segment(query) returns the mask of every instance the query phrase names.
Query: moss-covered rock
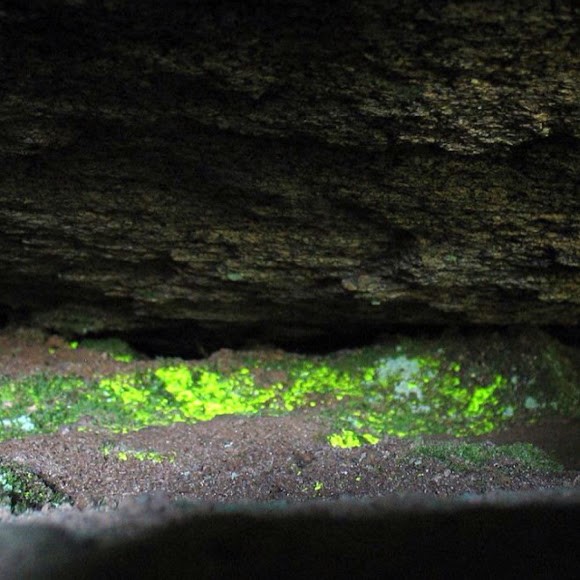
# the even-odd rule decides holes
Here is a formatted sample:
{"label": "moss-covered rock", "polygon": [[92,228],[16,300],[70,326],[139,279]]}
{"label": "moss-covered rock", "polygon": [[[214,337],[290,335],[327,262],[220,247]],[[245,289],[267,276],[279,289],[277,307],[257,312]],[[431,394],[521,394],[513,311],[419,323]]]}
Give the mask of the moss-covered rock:
{"label": "moss-covered rock", "polygon": [[15,321],[28,315],[30,323],[60,334],[83,336],[121,332],[150,351],[193,355],[224,346],[235,348],[255,339],[288,348],[350,345],[395,324],[576,324],[579,318],[580,228],[577,182],[580,167],[577,41],[577,15],[573,1],[531,2],[448,2],[353,0],[275,1],[269,9],[255,9],[256,2],[159,0],[32,0],[3,2],[0,23],[1,82],[0,153],[1,164],[0,319]]}
{"label": "moss-covered rock", "polygon": [[534,471],[550,472],[562,470],[562,466],[555,461],[544,451],[529,443],[518,443],[497,446],[489,443],[476,443],[447,441],[434,443],[419,443],[405,456],[405,460],[419,458],[435,459],[444,466],[456,471],[465,471],[474,470],[489,465],[497,469],[504,467],[510,467],[514,465]]}
{"label": "moss-covered rock", "polygon": [[12,513],[20,513],[32,509],[39,509],[47,504],[54,505],[70,502],[69,498],[64,494],[56,490],[39,475],[27,467],[12,461],[0,460],[0,506],[9,507]]}
{"label": "moss-covered rock", "polygon": [[484,434],[515,421],[532,422],[548,414],[578,416],[580,407],[580,375],[572,352],[545,334],[524,332],[507,335],[497,333],[469,336],[460,333],[448,334],[436,340],[402,338],[372,347],[341,352],[326,356],[302,356],[279,352],[274,356],[267,352],[237,353],[196,362],[173,361],[144,370],[85,381],[76,377],[40,375],[19,380],[11,379],[0,382],[0,402],[5,412],[0,424],[0,436],[11,437],[37,431],[48,432],[90,416],[89,423],[117,431],[125,431],[180,421],[192,422],[209,420],[220,415],[282,414],[306,408],[316,408],[328,421],[327,441],[332,445],[346,447],[376,442],[385,436],[418,436],[424,434],[467,436]]}

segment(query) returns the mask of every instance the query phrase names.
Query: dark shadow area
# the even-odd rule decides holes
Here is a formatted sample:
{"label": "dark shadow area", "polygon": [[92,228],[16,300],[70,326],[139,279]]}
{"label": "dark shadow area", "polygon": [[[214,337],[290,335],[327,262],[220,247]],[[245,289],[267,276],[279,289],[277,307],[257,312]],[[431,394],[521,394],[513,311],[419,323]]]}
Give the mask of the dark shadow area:
{"label": "dark shadow area", "polygon": [[[463,336],[467,339],[496,333],[503,334],[516,334],[529,327],[515,326],[482,325],[478,326],[456,325],[452,326],[440,325],[423,326],[415,325],[386,325],[352,327],[348,326],[311,329],[309,333],[291,337],[291,332],[284,337],[274,337],[265,329],[259,326],[251,326],[233,329],[224,333],[221,324],[219,331],[201,327],[197,322],[182,322],[174,325],[140,329],[132,332],[119,333],[115,335],[130,344],[134,349],[150,358],[161,357],[178,357],[188,359],[202,359],[223,348],[237,350],[280,349],[297,354],[312,355],[322,355],[345,349],[355,349],[379,343],[387,343],[407,338],[425,340],[436,340],[448,335],[456,335]],[[580,347],[580,327],[547,326],[541,328],[565,345],[573,348]],[[106,333],[91,333],[83,338],[111,338],[112,332]]]}
{"label": "dark shadow area", "polygon": [[577,326],[546,326],[542,328],[544,330],[564,344],[573,347],[580,348],[580,326],[576,325]]}
{"label": "dark shadow area", "polygon": [[9,310],[6,306],[0,305],[0,329],[4,328],[8,323],[9,319]]}
{"label": "dark shadow area", "polygon": [[[435,339],[447,331],[449,327],[439,326],[422,327],[410,325],[351,327],[347,326],[312,329],[307,335],[297,331],[297,336],[274,337],[265,329],[258,326],[232,330],[224,333],[222,327],[217,331],[200,328],[197,323],[183,323],[170,327],[149,328],[116,335],[128,343],[136,350],[150,357],[177,357],[191,359],[204,358],[223,348],[236,350],[281,349],[292,353],[308,355],[323,355],[340,350],[360,348],[382,342],[387,342],[402,336],[413,338]],[[111,333],[90,333],[89,338],[110,338]]]}
{"label": "dark shadow area", "polygon": [[507,498],[495,505],[461,503],[429,504],[423,500],[389,508],[388,503],[365,506],[365,504],[311,506],[309,513],[295,509],[233,508],[230,512],[193,517],[180,524],[158,530],[142,538],[91,552],[81,551],[82,555],[57,568],[61,578],[160,578],[164,577],[229,578],[498,578],[574,578],[580,563],[577,527],[580,522],[580,511],[577,499],[572,496],[567,502],[548,503],[526,499],[516,500]]}

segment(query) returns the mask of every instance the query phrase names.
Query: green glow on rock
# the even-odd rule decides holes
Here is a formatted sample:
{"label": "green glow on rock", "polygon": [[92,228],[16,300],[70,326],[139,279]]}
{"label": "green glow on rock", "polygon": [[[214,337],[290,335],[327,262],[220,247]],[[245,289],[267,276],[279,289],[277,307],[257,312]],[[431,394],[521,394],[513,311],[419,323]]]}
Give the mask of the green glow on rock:
{"label": "green glow on rock", "polygon": [[131,459],[142,461],[146,461],[154,463],[161,463],[165,461],[172,463],[175,461],[175,453],[165,454],[156,451],[146,450],[135,450],[127,449],[115,450],[110,444],[105,444],[101,449],[104,458],[112,457],[119,461],[127,461]]}
{"label": "green glow on rock", "polygon": [[170,391],[176,392],[185,391],[191,387],[192,383],[192,375],[190,369],[184,366],[179,366],[173,367],[160,368],[155,371],[155,375],[161,379],[165,384],[167,389]]}
{"label": "green glow on rock", "polygon": [[199,421],[208,420],[218,415],[233,414],[246,414],[257,413],[274,397],[274,393],[265,389],[261,391],[256,387],[249,368],[241,368],[227,375],[200,368],[190,369],[182,364],[181,366],[158,369],[155,374],[163,383],[166,392],[173,396],[179,410],[184,419],[191,419]]}
{"label": "green glow on rock", "polygon": [[118,362],[131,362],[135,359],[132,355],[126,354],[120,354],[116,355],[113,355],[113,359]]}
{"label": "green glow on rock", "polygon": [[327,437],[328,441],[333,447],[348,448],[358,447],[364,444],[375,444],[381,439],[369,433],[358,434],[351,430],[344,429],[339,433],[335,433]]}
{"label": "green glow on rock", "polygon": [[113,400],[112,397],[117,397],[123,405],[128,406],[136,404],[147,404],[150,398],[150,393],[147,389],[137,385],[132,375],[118,375],[113,378],[101,379],[100,385],[110,397],[109,400]]}
{"label": "green glow on rock", "polygon": [[[315,407],[328,424],[326,439],[332,446],[349,447],[376,443],[385,436],[417,436],[425,434],[444,434],[463,436],[484,434],[514,419],[532,419],[542,412],[565,409],[565,398],[545,397],[541,389],[524,390],[517,377],[534,375],[529,369],[509,366],[507,375],[500,367],[475,365],[464,356],[459,360],[446,356],[443,349],[416,344],[412,346],[376,347],[321,357],[304,357],[287,354],[271,358],[251,360],[242,357],[225,372],[220,371],[215,362],[207,361],[195,364],[175,363],[154,370],[126,373],[88,381],[75,377],[49,377],[41,375],[16,380],[0,377],[0,438],[22,436],[34,432],[50,432],[65,424],[73,424],[84,416],[90,416],[95,424],[116,431],[127,431],[153,425],[166,425],[178,421],[193,422],[210,420],[219,415],[278,415]],[[576,395],[572,392],[565,395],[572,401]]]}
{"label": "green glow on rock", "polygon": [[497,375],[495,378],[493,383],[486,387],[478,386],[474,388],[468,405],[465,411],[465,415],[473,415],[477,416],[485,412],[487,406],[497,405],[498,401],[494,394],[497,389],[505,385],[506,381],[504,377]]}

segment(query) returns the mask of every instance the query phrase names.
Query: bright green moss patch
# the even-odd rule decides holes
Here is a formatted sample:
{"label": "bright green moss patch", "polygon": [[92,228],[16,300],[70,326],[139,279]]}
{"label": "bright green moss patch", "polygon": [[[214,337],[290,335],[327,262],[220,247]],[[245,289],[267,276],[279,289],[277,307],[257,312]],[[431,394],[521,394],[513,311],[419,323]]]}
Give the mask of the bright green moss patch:
{"label": "bright green moss patch", "polygon": [[514,465],[535,471],[550,472],[560,471],[564,468],[542,450],[529,443],[519,443],[498,446],[481,443],[471,443],[443,442],[418,445],[408,454],[407,458],[431,458],[440,461],[444,466],[456,471],[468,471],[490,465],[496,468],[509,467]]}
{"label": "bright green moss patch", "polygon": [[175,453],[164,454],[151,450],[118,449],[113,445],[106,444],[102,447],[101,451],[104,458],[113,458],[119,461],[127,461],[131,459],[139,461],[147,461],[153,463],[161,463],[165,462],[172,463],[175,461]]}
{"label": "bright green moss patch", "polygon": [[342,428],[343,433],[356,433],[345,440],[340,441],[332,434],[331,443],[341,446],[355,446],[384,435],[413,436],[427,433],[436,434],[444,433],[459,436],[489,432],[504,422],[502,395],[505,401],[509,396],[506,378],[496,374],[488,384],[478,384],[473,381],[466,381],[460,374],[461,367],[456,363],[446,365],[432,357],[408,357],[402,354],[395,356],[377,358],[374,366],[363,369],[359,380],[350,384],[348,390],[338,389],[340,398],[344,400],[341,411],[335,415],[335,424]]}
{"label": "bright green moss patch", "polygon": [[369,433],[357,433],[351,430],[343,429],[341,432],[332,434],[328,436],[328,442],[335,447],[347,448],[358,447],[364,444],[375,444],[381,439]]}
{"label": "bright green moss patch", "polygon": [[30,509],[38,509],[47,504],[56,505],[64,503],[70,503],[70,498],[61,493],[55,491],[49,486],[36,474],[25,467],[13,462],[7,462],[3,460],[0,464],[0,506],[8,507],[12,513],[18,514]]}
{"label": "bright green moss patch", "polygon": [[191,369],[183,365],[174,367],[158,369],[155,374],[163,383],[163,390],[171,395],[176,403],[183,419],[199,421],[208,420],[218,415],[235,414],[255,414],[267,406],[269,402],[275,395],[275,389],[261,389],[257,387],[250,370],[243,367],[225,375],[203,368],[195,368]]}
{"label": "bright green moss patch", "polygon": [[[327,437],[329,444],[342,448],[377,443],[384,436],[419,436],[425,434],[445,434],[459,437],[485,434],[514,420],[531,421],[547,413],[578,415],[579,383],[575,368],[548,338],[549,349],[537,339],[503,358],[507,345],[482,342],[473,347],[462,339],[435,342],[406,340],[390,346],[379,346],[322,357],[304,357],[287,354],[261,358],[236,355],[224,370],[215,359],[197,364],[176,363],[153,370],[121,374],[88,382],[74,377],[48,377],[40,375],[20,380],[0,379],[0,438],[55,431],[62,424],[72,424],[84,417],[90,417],[93,423],[117,431],[129,431],[152,425],[165,425],[178,421],[193,422],[210,420],[219,415],[282,414],[305,408],[316,408],[330,425]],[[552,374],[559,387],[554,389],[544,353],[548,351],[550,360],[560,357]]]}

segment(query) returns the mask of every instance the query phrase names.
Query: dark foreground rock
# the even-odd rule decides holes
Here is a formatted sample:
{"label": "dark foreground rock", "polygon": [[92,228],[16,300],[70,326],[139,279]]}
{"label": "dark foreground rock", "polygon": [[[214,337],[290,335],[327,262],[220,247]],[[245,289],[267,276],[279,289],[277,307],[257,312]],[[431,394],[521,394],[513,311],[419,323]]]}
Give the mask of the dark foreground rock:
{"label": "dark foreground rock", "polygon": [[349,1],[329,2],[202,2],[107,0],[4,2],[0,19],[1,84],[0,159],[0,320],[24,320],[62,334],[121,333],[151,350],[191,353],[256,340],[285,346],[320,347],[368,339],[389,325],[458,323],[578,325],[580,312],[579,90],[577,9],[569,2],[442,3]]}
{"label": "dark foreground rock", "polygon": [[503,494],[446,501],[413,497],[358,502],[348,501],[291,505],[206,506],[191,509],[187,517],[130,540],[83,538],[54,528],[4,525],[0,530],[0,571],[5,579],[72,579],[137,578],[141,579],[174,578],[349,578],[412,577],[435,578],[469,577],[528,578],[575,578],[580,564],[580,543],[577,532],[580,521],[580,493],[569,491],[557,493]]}

